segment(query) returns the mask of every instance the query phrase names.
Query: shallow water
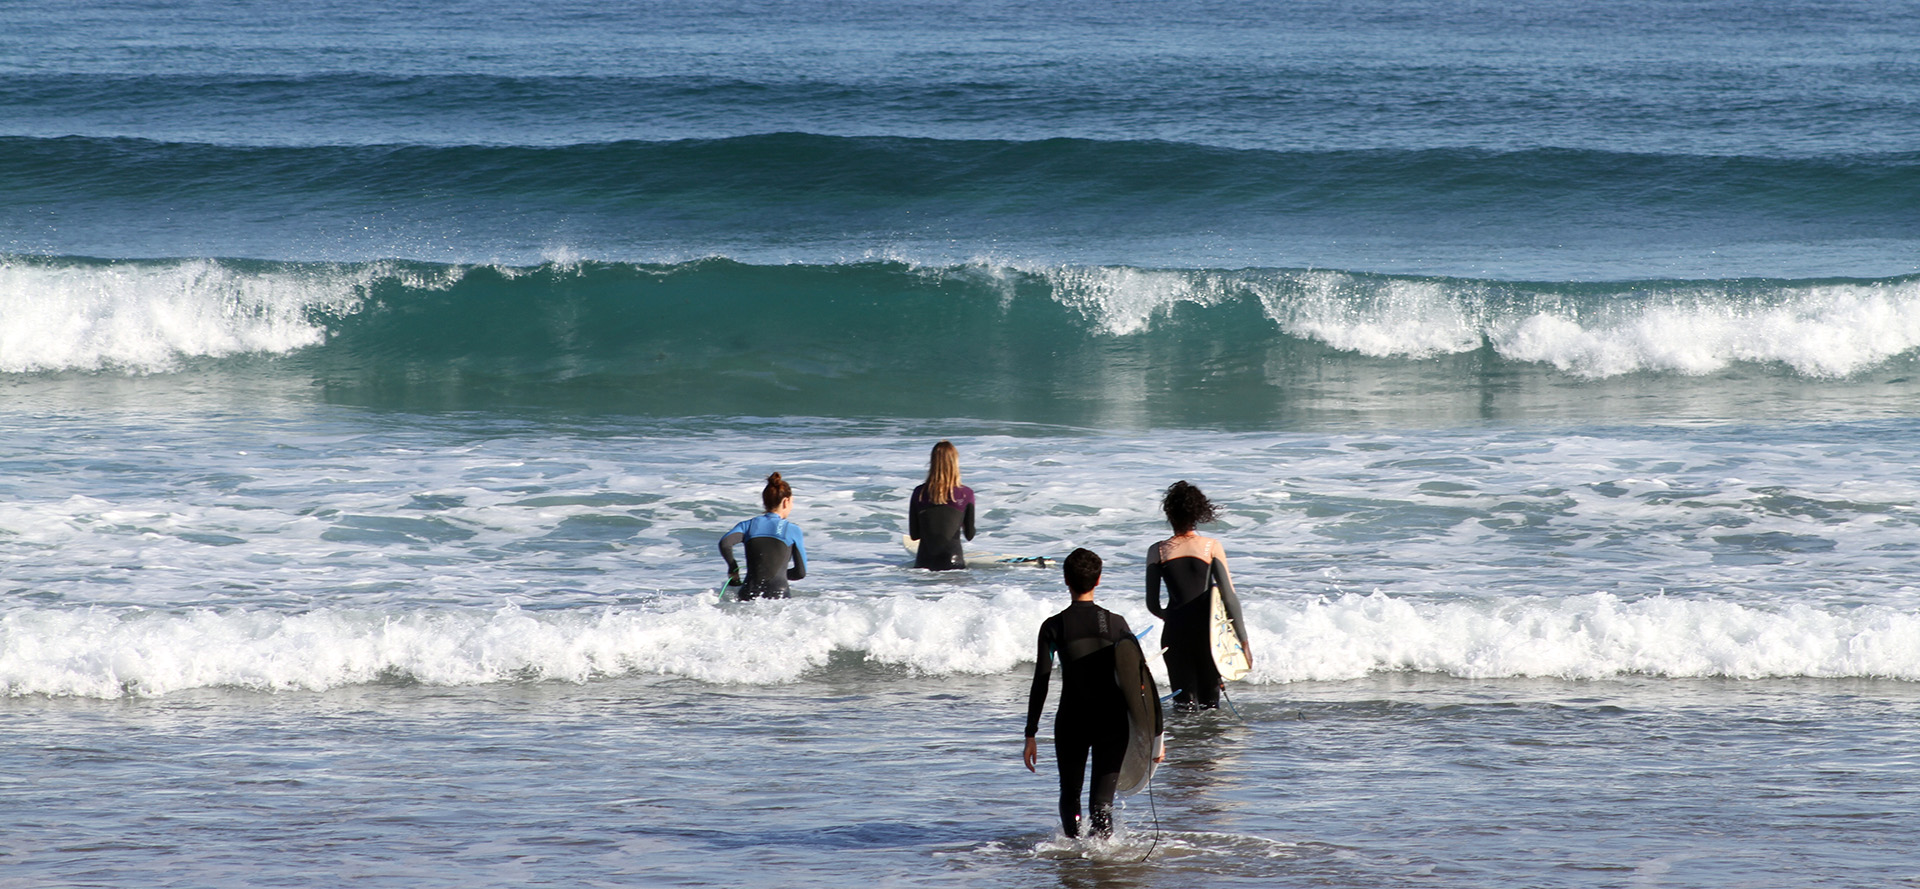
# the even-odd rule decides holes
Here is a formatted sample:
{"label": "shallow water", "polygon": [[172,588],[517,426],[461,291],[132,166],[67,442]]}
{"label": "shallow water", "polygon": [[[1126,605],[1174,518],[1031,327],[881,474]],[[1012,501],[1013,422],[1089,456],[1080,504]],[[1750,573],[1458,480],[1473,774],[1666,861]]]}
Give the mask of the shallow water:
{"label": "shallow water", "polygon": [[1462,680],[1420,675],[1243,688],[1233,695],[1239,714],[1179,719],[1151,796],[1130,798],[1112,844],[1078,845],[1050,833],[1051,776],[1030,776],[1018,765],[1019,676],[917,678],[850,664],[781,686],[715,686],[655,678],[463,688],[375,685],[312,693],[193,692],[134,702],[14,700],[4,705],[9,885],[304,885],[341,878],[386,885],[573,883],[821,885],[857,880],[903,885],[1342,886],[1892,885],[1913,879],[1912,721],[1919,702],[1908,683],[1866,680]]}

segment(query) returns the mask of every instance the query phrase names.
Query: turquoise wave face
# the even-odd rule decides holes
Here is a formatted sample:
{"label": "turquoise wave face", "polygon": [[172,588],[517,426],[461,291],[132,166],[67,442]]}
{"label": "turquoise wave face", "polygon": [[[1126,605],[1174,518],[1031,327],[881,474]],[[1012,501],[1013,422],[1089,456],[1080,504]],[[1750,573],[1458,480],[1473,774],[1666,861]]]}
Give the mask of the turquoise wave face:
{"label": "turquoise wave face", "polygon": [[1820,410],[1899,412],[1915,392],[1909,370],[1920,350],[1920,279],[1652,281],[1617,284],[1529,283],[1290,269],[1149,269],[1136,267],[961,265],[925,267],[893,262],[766,266],[721,259],[662,265],[582,263],[516,267],[416,263],[296,264],[250,261],[113,261],[17,257],[0,264],[0,312],[11,320],[0,346],[0,370],[18,380],[127,375],[302,380],[324,400],[410,409],[543,409],[690,416],[962,417],[1093,426],[1215,425],[1573,415],[1579,412],[1736,416]]}

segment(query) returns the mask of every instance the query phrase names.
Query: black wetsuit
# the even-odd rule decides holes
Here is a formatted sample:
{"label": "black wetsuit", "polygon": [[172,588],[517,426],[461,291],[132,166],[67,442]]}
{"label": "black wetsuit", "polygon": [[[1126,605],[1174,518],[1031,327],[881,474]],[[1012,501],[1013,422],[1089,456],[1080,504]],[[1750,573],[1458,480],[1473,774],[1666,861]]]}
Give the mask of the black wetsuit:
{"label": "black wetsuit", "polygon": [[975,536],[975,495],[967,486],[954,486],[947,504],[935,504],[927,501],[924,483],[913,490],[909,506],[909,535],[919,541],[914,567],[933,570],[961,569],[966,567],[962,542],[962,537],[969,541]]}
{"label": "black wetsuit", "polygon": [[1112,833],[1112,803],[1128,744],[1129,730],[1127,705],[1115,677],[1114,643],[1133,636],[1125,619],[1090,602],[1077,601],[1044,622],[1039,632],[1035,672],[1029,699],[1026,738],[1036,736],[1048,689],[1053,659],[1057,652],[1061,661],[1062,689],[1055,725],[1055,748],[1060,784],[1059,809],[1065,834],[1078,837],[1081,810],[1079,796],[1091,755],[1092,781],[1089,797],[1093,832],[1104,837]]}
{"label": "black wetsuit", "polygon": [[[1250,658],[1241,610],[1223,556],[1208,545],[1206,560],[1187,555],[1161,559],[1162,543],[1149,554],[1146,577],[1147,590],[1146,601],[1150,612],[1164,619],[1162,640],[1169,687],[1175,691],[1175,707],[1208,709],[1218,707],[1221,681],[1211,650],[1211,587],[1219,587],[1224,605]],[[1167,589],[1167,602],[1163,608],[1160,593],[1163,580]]]}
{"label": "black wetsuit", "polygon": [[727,564],[730,578],[739,576],[739,566],[733,554],[733,547],[741,543],[745,545],[746,575],[740,586],[738,596],[742,601],[757,598],[787,598],[789,581],[803,579],[806,574],[806,560],[803,536],[800,527],[770,512],[738,524],[721,539],[719,548]]}

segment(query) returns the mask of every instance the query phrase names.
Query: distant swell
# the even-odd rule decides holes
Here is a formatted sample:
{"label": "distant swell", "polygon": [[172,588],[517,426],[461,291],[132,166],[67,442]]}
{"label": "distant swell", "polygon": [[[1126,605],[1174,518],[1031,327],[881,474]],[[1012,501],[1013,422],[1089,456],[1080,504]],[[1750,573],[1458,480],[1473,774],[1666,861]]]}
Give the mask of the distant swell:
{"label": "distant swell", "polygon": [[149,199],[321,209],[496,205],[503,200],[553,209],[645,210],[702,217],[772,211],[860,219],[876,202],[964,219],[1055,214],[1066,208],[1137,207],[1180,221],[1242,213],[1273,217],[1335,213],[1361,218],[1391,210],[1427,219],[1456,213],[1466,225],[1555,206],[1597,223],[1630,225],[1649,216],[1712,212],[1735,218],[1752,212],[1789,226],[1842,218],[1848,226],[1878,225],[1882,237],[1912,236],[1919,225],[1910,209],[1920,205],[1920,153],[1784,158],[1640,154],[1551,148],[1506,152],[1454,148],[1303,151],[1222,148],[1181,142],[1072,139],[1006,141],[778,133],[727,138],[616,142],[545,147],[376,145],[249,147],[112,138],[0,138],[0,193],[16,204],[84,205]]}

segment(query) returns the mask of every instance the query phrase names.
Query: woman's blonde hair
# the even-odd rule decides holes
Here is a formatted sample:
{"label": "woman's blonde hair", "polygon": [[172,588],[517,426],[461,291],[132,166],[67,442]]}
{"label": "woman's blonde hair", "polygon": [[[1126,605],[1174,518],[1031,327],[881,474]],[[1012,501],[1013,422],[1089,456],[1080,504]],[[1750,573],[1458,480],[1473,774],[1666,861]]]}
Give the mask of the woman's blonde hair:
{"label": "woman's blonde hair", "polygon": [[959,485],[961,478],[956,447],[950,441],[941,440],[932,449],[925,485],[926,501],[933,504],[945,504],[951,501],[953,489]]}

